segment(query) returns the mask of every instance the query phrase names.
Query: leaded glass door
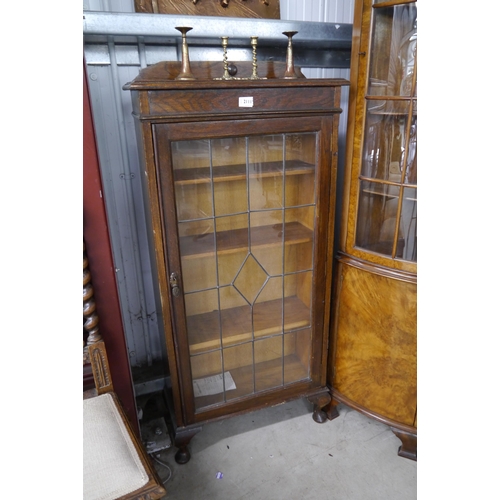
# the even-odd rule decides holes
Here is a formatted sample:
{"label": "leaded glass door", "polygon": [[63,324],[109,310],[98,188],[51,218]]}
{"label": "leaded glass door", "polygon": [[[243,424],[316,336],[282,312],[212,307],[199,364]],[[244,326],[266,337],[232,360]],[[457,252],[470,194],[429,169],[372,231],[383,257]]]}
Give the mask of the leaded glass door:
{"label": "leaded glass door", "polygon": [[322,295],[318,296],[316,277],[319,268],[325,274],[326,241],[318,242],[318,226],[323,220],[320,200],[326,207],[329,200],[321,200],[321,193],[330,193],[328,185],[320,188],[319,175],[321,161],[325,172],[323,179],[330,179],[329,159],[326,155],[331,138],[321,130],[330,119],[304,121],[301,131],[280,130],[270,124],[266,125],[267,133],[247,133],[258,127],[244,126],[238,135],[238,125],[232,125],[236,132],[204,137],[187,132],[187,127],[164,127],[171,140],[161,141],[159,157],[165,213],[175,211],[175,233],[170,229],[166,243],[169,255],[169,279],[175,312],[175,320],[188,393],[192,392],[192,412],[197,413],[298,384],[307,385],[314,379],[317,385],[322,340],[313,340],[324,315]]}

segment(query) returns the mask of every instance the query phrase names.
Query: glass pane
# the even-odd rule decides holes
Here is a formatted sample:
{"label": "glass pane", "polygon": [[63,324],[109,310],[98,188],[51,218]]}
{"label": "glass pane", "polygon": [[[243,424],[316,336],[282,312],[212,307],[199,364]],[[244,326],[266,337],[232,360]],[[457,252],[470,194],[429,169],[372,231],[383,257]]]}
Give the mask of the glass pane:
{"label": "glass pane", "polygon": [[389,114],[379,111],[368,110],[366,117],[364,145],[362,158],[361,175],[365,177],[396,182],[401,182],[401,178],[407,129],[407,117],[409,110],[409,102],[399,102],[398,105],[404,114]]}
{"label": "glass pane", "polygon": [[246,184],[246,142],[245,138],[227,138],[223,139],[215,139],[211,140],[211,147],[213,171],[215,216],[243,213],[247,211],[248,207],[247,199],[248,200]]}
{"label": "glass pane", "polygon": [[385,95],[390,96],[407,96],[416,95],[413,82],[413,75],[415,67],[417,42],[417,12],[416,3],[412,3],[398,6],[373,9],[373,34],[370,61],[368,95],[375,96]]}
{"label": "glass pane", "polygon": [[182,282],[183,280],[182,287],[184,292],[187,293],[216,286],[216,273],[215,258],[208,258],[202,259],[182,259]]}
{"label": "glass pane", "polygon": [[254,351],[255,367],[255,390],[256,392],[282,386],[283,384],[283,337],[280,335],[277,336],[255,341]]}
{"label": "glass pane", "polygon": [[[409,139],[407,148],[408,152],[408,158],[406,168],[405,183],[410,184],[417,184],[417,116],[412,116],[412,122],[409,133]],[[402,153],[403,157],[406,153],[404,150]]]}
{"label": "glass pane", "polygon": [[172,161],[174,172],[174,180],[177,182],[201,182],[210,180],[210,141],[206,139],[200,140],[178,141],[172,143]]}
{"label": "glass pane", "polygon": [[220,301],[223,344],[226,346],[251,340],[252,338],[252,312],[251,307],[236,289],[231,286],[220,288]]}
{"label": "glass pane", "polygon": [[254,392],[254,381],[253,358],[253,343],[249,342],[233,347],[223,349],[224,368],[226,372],[230,373],[233,380],[235,388],[230,390],[226,390],[226,399],[227,401],[255,393]]}
{"label": "glass pane", "polygon": [[216,270],[213,220],[204,220],[192,222],[178,223],[179,243],[182,265],[182,274],[183,288],[184,292],[188,292],[210,288],[216,286]]}
{"label": "glass pane", "polygon": [[260,264],[268,275],[279,275],[283,273],[283,253],[284,247],[283,243],[284,239],[283,226],[283,210],[273,210],[271,211],[254,212],[250,214],[250,234],[251,250],[252,254]]}
{"label": "glass pane", "polygon": [[361,189],[360,194],[358,212],[358,218],[356,240],[356,245],[375,252],[391,256],[395,232],[399,196],[401,188],[397,186],[380,183],[376,183],[365,181],[360,182]]}
{"label": "glass pane", "polygon": [[219,306],[217,290],[211,290],[185,295],[185,303],[188,339],[191,354],[197,354],[197,353],[220,348],[220,342],[221,330],[220,319],[218,310]]}
{"label": "glass pane", "polygon": [[417,261],[417,188],[404,188],[403,193],[403,200],[400,224],[400,233],[402,237],[403,243],[398,245],[396,257],[415,262]]}
{"label": "glass pane", "polygon": [[218,260],[218,268],[219,285],[224,286],[232,284],[240,269],[244,263],[248,253],[247,249],[234,252],[218,252],[217,262]]}
{"label": "glass pane", "polygon": [[309,378],[309,366],[311,343],[311,329],[305,329],[290,333],[284,335],[284,348],[285,352],[284,363],[284,383],[288,384]]}
{"label": "glass pane", "polygon": [[246,139],[242,137],[221,138],[210,139],[211,147],[213,171],[214,179],[216,182],[227,177],[229,173],[232,176],[237,173],[244,178],[246,177]]}
{"label": "glass pane", "polygon": [[285,227],[285,273],[292,273],[312,269],[313,265],[313,230],[315,206],[285,210],[285,218],[286,222]]}
{"label": "glass pane", "polygon": [[285,189],[285,206],[297,206],[315,203],[315,180],[316,158],[316,133],[307,133],[305,134],[286,134],[286,140],[285,163],[286,184]]}
{"label": "glass pane", "polygon": [[218,256],[234,253],[240,251],[248,251],[248,218],[247,214],[234,216],[222,217],[216,219],[216,236],[217,252]]}
{"label": "glass pane", "polygon": [[189,220],[209,217],[213,215],[212,191],[210,177],[210,149],[208,140],[196,140],[192,141],[180,141],[172,143],[172,156],[174,173],[177,214],[178,220]]}
{"label": "glass pane", "polygon": [[249,185],[250,205],[250,210],[256,210],[278,208],[283,207],[283,135],[268,135],[266,136],[256,136],[248,138]]}
{"label": "glass pane", "polygon": [[207,406],[224,402],[224,387],[226,380],[222,375],[221,351],[214,351],[196,356],[191,356],[191,368],[193,380],[193,388],[195,399],[195,408],[198,409]]}
{"label": "glass pane", "polygon": [[262,291],[256,301],[253,307],[253,329],[255,338],[283,333],[283,302],[282,298],[283,292],[283,277],[275,277],[268,280]]}
{"label": "glass pane", "polygon": [[242,182],[226,181],[214,181],[214,195],[215,215],[217,216],[235,214],[247,212],[248,207],[247,200],[246,184]]}
{"label": "glass pane", "polygon": [[316,147],[317,133],[302,133],[300,134],[285,134],[286,148],[285,154],[286,164],[286,169],[290,171],[301,169],[310,170],[315,168],[316,160]]}
{"label": "glass pane", "polygon": [[284,316],[284,330],[287,331],[311,326],[311,306],[312,284],[312,272],[304,272],[285,276],[284,285],[285,283]]}

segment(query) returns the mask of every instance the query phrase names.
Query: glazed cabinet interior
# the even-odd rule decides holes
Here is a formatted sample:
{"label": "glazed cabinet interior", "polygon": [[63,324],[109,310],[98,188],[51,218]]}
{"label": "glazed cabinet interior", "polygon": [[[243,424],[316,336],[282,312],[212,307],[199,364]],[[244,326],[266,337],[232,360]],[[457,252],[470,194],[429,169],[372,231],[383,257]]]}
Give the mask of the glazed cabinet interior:
{"label": "glazed cabinet interior", "polygon": [[313,278],[319,269],[324,272],[324,259],[315,259],[316,219],[320,220],[317,196],[319,164],[325,161],[319,154],[318,123],[311,123],[299,133],[280,119],[264,123],[252,122],[241,127],[239,123],[210,123],[210,138],[206,138],[206,125],[154,125],[157,141],[159,170],[163,201],[169,200],[167,211],[175,211],[175,235],[166,242],[170,273],[169,280],[174,296],[173,305],[177,330],[186,332],[183,354],[189,361],[192,382],[184,388],[187,400],[193,404],[186,407],[194,420],[204,411],[270,390],[318,379],[319,368],[311,364],[311,359],[321,359],[321,345],[312,343],[313,318],[320,316],[314,305]]}
{"label": "glazed cabinet interior", "polygon": [[131,86],[143,158],[152,240],[155,253],[172,386],[170,396],[174,410],[177,461],[183,463],[190,459],[187,445],[202,423],[304,395],[316,404],[313,418],[320,422],[326,417],[322,409],[330,400],[325,382],[332,274],[333,222],[334,218],[338,115],[342,80],[273,79],[228,81],[179,82],[171,79],[164,63],[159,66],[143,70]]}
{"label": "glazed cabinet interior", "polygon": [[416,459],[416,374],[417,208],[417,5],[415,1],[397,0],[361,0],[356,3],[354,26],[345,183],[341,235],[337,257],[329,371],[329,381],[335,401],[347,404],[388,424],[402,441],[401,455]]}

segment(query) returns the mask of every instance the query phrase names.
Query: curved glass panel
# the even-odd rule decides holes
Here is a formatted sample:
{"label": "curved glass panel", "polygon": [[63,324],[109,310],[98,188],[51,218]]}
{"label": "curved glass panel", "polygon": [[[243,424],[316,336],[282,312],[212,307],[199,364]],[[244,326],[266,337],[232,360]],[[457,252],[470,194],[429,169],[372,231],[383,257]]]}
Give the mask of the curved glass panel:
{"label": "curved glass panel", "polygon": [[373,26],[369,62],[364,135],[359,178],[359,190],[355,245],[360,248],[392,258],[416,262],[416,199],[417,177],[417,101],[416,97],[417,67],[417,10],[415,2],[391,6],[383,5],[376,7],[383,2],[374,2],[372,15]]}

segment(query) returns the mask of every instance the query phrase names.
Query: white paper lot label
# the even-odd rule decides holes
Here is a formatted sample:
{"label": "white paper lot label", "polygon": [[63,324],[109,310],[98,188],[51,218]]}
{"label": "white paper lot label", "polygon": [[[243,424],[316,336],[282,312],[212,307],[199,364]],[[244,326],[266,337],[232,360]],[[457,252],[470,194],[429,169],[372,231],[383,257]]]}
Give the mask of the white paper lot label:
{"label": "white paper lot label", "polygon": [[239,107],[253,107],[253,97],[239,97]]}
{"label": "white paper lot label", "polygon": [[218,394],[224,392],[224,388],[227,391],[236,389],[235,383],[229,371],[224,373],[224,383],[223,381],[222,374],[215,375],[200,379],[193,380],[193,386],[194,396],[197,397]]}

